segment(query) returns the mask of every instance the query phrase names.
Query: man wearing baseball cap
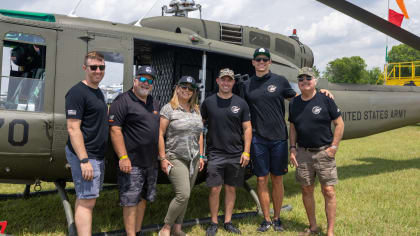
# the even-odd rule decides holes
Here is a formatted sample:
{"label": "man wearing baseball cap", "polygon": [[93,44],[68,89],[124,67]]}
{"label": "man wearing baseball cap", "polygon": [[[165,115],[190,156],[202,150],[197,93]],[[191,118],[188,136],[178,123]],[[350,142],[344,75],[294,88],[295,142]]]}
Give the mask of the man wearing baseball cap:
{"label": "man wearing baseball cap", "polygon": [[[301,184],[302,198],[310,225],[301,235],[305,235],[318,234],[320,230],[317,225],[315,214],[315,202],[314,197],[315,177],[318,176],[325,202],[325,210],[328,224],[327,235],[334,235],[334,227],[336,208],[336,201],[334,185],[338,183],[335,155],[344,131],[344,123],[339,110],[333,99],[323,95],[316,91],[315,88],[317,81],[313,72],[312,68],[304,67],[299,71],[298,80],[298,84],[301,94],[293,99],[289,105],[290,137],[290,158],[291,164],[297,168],[296,173],[296,180]],[[331,122],[335,125],[334,135],[331,130]]]}
{"label": "man wearing baseball cap", "polygon": [[218,93],[210,96],[206,98],[201,107],[201,114],[203,119],[208,126],[208,151],[207,184],[210,188],[209,203],[212,222],[206,232],[206,236],[212,236],[216,235],[218,228],[219,195],[223,184],[225,188],[225,212],[224,227],[226,231],[237,234],[241,234],[241,231],[231,223],[231,218],[236,196],[236,187],[243,185],[244,179],[244,169],[247,165],[250,159],[250,145],[252,137],[252,131],[250,119],[249,108],[246,101],[231,92],[235,82],[234,72],[227,68],[220,70],[219,76],[216,80],[219,88]]}
{"label": "man wearing baseball cap", "polygon": [[141,228],[147,201],[154,201],[156,194],[156,184],[158,172],[158,142],[160,118],[159,115],[159,102],[150,95],[156,75],[156,71],[150,66],[142,66],[137,70],[136,75],[133,80],[133,87],[129,90],[117,96],[110,107],[109,116],[109,121],[111,138],[115,153],[119,160],[119,168],[118,179],[120,204],[123,208],[123,216],[125,228],[127,235],[141,235]]}
{"label": "man wearing baseball cap", "polygon": [[[283,227],[280,218],[280,213],[284,194],[283,177],[288,171],[288,158],[287,131],[285,119],[285,99],[290,100],[297,95],[285,77],[275,74],[270,71],[270,67],[272,63],[270,51],[266,48],[258,48],[254,51],[252,63],[255,69],[256,74],[243,83],[244,98],[248,103],[251,115],[253,131],[251,147],[251,160],[253,164],[254,173],[257,177],[257,188],[258,196],[264,216],[264,220],[257,229],[258,232],[266,232],[272,225],[275,231],[283,231]],[[271,176],[272,186],[272,196],[274,211],[274,218],[272,222],[270,215],[270,196],[268,187],[269,175]]]}

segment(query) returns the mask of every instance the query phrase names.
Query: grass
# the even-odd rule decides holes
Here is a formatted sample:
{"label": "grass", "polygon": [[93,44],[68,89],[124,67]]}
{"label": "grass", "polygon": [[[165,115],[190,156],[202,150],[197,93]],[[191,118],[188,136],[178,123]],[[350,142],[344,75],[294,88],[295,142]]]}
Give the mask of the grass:
{"label": "grass", "polygon": [[[419,141],[420,133],[420,126],[411,126],[363,138],[343,141],[337,156],[339,183],[336,187],[337,203],[336,235],[420,235],[420,145]],[[0,201],[0,220],[7,220],[9,224],[5,233],[17,235],[66,235],[66,222],[59,195],[49,195],[28,199]],[[93,227],[94,232],[104,232],[123,229],[122,210],[118,205],[117,190],[103,191],[95,207]],[[293,210],[289,212],[284,212],[281,216],[287,231],[282,235],[294,235],[306,227],[307,221],[301,198],[299,185],[294,181],[294,168],[285,178],[285,195],[284,204],[292,204]],[[158,185],[158,199],[149,205],[146,213],[144,225],[162,223],[170,200],[173,196],[172,188],[168,185]],[[208,188],[204,184],[194,187],[185,219],[209,216],[208,200]],[[249,194],[244,189],[238,190],[235,212],[255,211],[255,206]],[[233,221],[242,229],[243,235],[255,235],[255,229],[262,219],[260,216]],[[318,222],[325,231],[326,221],[323,209],[323,199],[321,195],[319,185],[317,185],[316,192],[317,216]],[[21,193],[25,186],[19,185],[0,184],[0,193]],[[205,235],[206,224],[184,229],[191,235]],[[53,189],[54,185],[50,183],[42,183],[43,190]],[[255,188],[255,178],[251,178],[248,182]],[[229,235],[220,228],[218,235]],[[74,195],[70,194],[69,197],[73,205],[75,199]],[[279,235],[272,231],[261,235]]]}

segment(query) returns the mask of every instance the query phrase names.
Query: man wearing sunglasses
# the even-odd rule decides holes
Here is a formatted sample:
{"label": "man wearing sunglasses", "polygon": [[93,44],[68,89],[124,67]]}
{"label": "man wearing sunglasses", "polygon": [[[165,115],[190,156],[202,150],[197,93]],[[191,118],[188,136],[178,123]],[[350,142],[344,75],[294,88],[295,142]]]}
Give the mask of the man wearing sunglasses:
{"label": "man wearing sunglasses", "polygon": [[[283,177],[288,171],[288,158],[287,131],[285,119],[285,99],[290,100],[297,95],[285,77],[275,74],[270,71],[270,67],[272,63],[270,51],[266,48],[258,48],[254,51],[252,63],[255,69],[256,74],[243,83],[244,98],[248,103],[251,115],[253,131],[251,146],[251,158],[254,173],[257,177],[257,188],[258,196],[264,216],[264,220],[257,229],[258,232],[264,232],[273,226],[274,231],[284,231],[280,217],[280,213],[284,194]],[[269,175],[271,176],[272,186],[272,196],[274,211],[274,218],[271,222],[270,213],[270,196],[268,187]],[[330,93],[321,90],[321,92]]]}
{"label": "man wearing sunglasses", "polygon": [[[314,185],[316,176],[318,176],[325,202],[325,210],[328,224],[327,235],[331,236],[334,235],[334,227],[336,208],[336,200],[335,196],[334,185],[338,183],[335,155],[344,131],[344,123],[341,116],[341,113],[333,99],[323,95],[315,90],[317,80],[311,68],[304,67],[300,71],[298,77],[298,84],[301,94],[292,100],[289,105],[290,137],[290,158],[291,164],[297,168],[296,173],[296,179],[301,185],[303,200],[310,226],[302,235],[309,235],[319,233],[319,229],[317,225],[315,214]],[[331,130],[331,121],[335,126],[334,135]]]}
{"label": "man wearing sunglasses", "polygon": [[85,72],[85,76],[84,80],[78,83],[69,90],[65,97],[65,106],[69,139],[65,148],[66,158],[71,167],[72,176],[76,191],[75,216],[75,222],[78,235],[91,235],[92,213],[94,207],[103,183],[104,175],[104,155],[106,150],[108,139],[107,113],[108,109],[104,96],[98,86],[104,76],[105,65],[104,56],[97,52],[89,52],[85,57],[84,63],[82,67]]}
{"label": "man wearing sunglasses", "polygon": [[220,71],[219,76],[216,80],[219,88],[218,93],[210,96],[203,103],[201,109],[203,119],[208,125],[208,149],[207,186],[210,187],[209,204],[212,222],[206,231],[206,236],[215,236],[218,230],[218,221],[219,197],[223,184],[225,188],[225,210],[224,229],[228,232],[238,234],[242,233],[236,226],[231,223],[231,219],[236,197],[236,187],[242,187],[244,180],[244,171],[250,159],[250,147],[252,135],[249,108],[246,102],[240,97],[231,92],[235,83],[234,72],[227,68]]}
{"label": "man wearing sunglasses", "polygon": [[136,75],[133,80],[133,87],[129,90],[117,96],[110,107],[109,120],[111,138],[115,153],[119,160],[119,168],[118,179],[120,204],[123,208],[123,216],[126,233],[130,236],[138,235],[142,235],[141,228],[147,201],[152,202],[156,196],[156,185],[158,170],[158,164],[157,160],[158,152],[158,140],[160,119],[159,112],[159,102],[150,95],[156,76],[155,70],[149,66],[142,66],[137,70]]}

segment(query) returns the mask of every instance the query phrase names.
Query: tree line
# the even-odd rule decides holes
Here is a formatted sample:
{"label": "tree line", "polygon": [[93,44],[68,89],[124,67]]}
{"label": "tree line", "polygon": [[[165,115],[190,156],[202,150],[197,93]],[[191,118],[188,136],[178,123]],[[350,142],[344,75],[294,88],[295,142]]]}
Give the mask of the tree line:
{"label": "tree line", "polygon": [[[336,59],[328,63],[325,70],[321,77],[321,72],[315,67],[314,68],[316,76],[325,78],[330,82],[337,83],[369,84],[381,84],[385,83],[383,71],[379,67],[375,67],[369,70],[363,58],[359,56],[355,56],[351,57],[345,57]],[[403,62],[420,61],[420,51],[416,50],[411,47],[404,44],[402,44],[392,47],[388,54],[388,63]],[[404,76],[411,75],[411,69],[406,68],[400,73]]]}

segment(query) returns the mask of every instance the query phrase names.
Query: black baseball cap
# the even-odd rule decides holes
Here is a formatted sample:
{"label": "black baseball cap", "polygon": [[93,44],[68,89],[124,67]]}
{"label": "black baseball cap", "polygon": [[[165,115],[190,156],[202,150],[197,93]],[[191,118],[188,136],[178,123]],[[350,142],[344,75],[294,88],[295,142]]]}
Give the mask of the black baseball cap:
{"label": "black baseball cap", "polygon": [[154,67],[148,66],[141,66],[136,72],[136,76],[143,75],[149,75],[153,77],[153,79],[156,79],[157,75],[156,70],[152,68]]}
{"label": "black baseball cap", "polygon": [[178,85],[182,83],[188,83],[192,85],[192,86],[196,88],[197,87],[195,79],[191,76],[182,76],[178,81],[177,85],[178,83]]}
{"label": "black baseball cap", "polygon": [[257,56],[262,55],[264,55],[268,57],[270,59],[271,59],[271,55],[269,49],[265,48],[257,48],[254,52],[253,56],[254,60]]}

